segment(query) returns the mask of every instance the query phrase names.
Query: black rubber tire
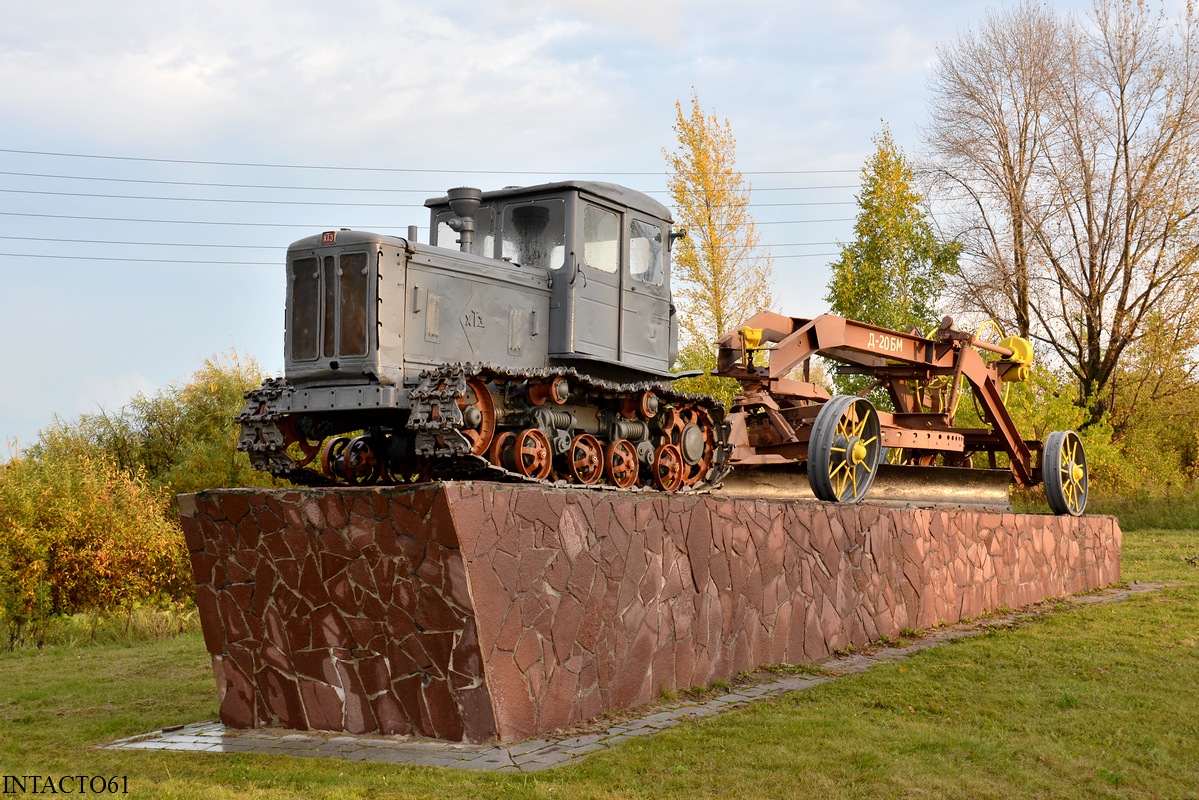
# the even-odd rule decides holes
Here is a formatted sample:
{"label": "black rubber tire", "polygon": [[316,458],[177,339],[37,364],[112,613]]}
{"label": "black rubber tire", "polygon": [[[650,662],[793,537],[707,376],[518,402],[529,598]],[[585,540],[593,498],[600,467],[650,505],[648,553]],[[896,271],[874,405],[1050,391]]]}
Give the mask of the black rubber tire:
{"label": "black rubber tire", "polygon": [[1079,516],[1085,511],[1089,487],[1089,476],[1084,448],[1078,434],[1073,431],[1057,431],[1049,434],[1045,439],[1041,464],[1046,498],[1053,513],[1059,515]]}
{"label": "black rubber tire", "polygon": [[[824,404],[815,419],[808,447],[807,473],[812,491],[818,499],[828,502],[853,503],[862,501],[873,482],[882,452],[878,414],[869,400],[856,396],[836,395]],[[850,458],[854,445],[860,441],[866,450],[864,458],[855,464]],[[842,422],[854,420],[858,435],[847,436]]]}

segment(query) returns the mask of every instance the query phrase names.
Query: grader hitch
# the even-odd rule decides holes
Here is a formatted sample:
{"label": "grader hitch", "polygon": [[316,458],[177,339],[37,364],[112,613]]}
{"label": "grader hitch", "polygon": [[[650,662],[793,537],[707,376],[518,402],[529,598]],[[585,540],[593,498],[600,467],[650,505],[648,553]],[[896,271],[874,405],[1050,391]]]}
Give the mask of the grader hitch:
{"label": "grader hitch", "polygon": [[[858,502],[874,489],[870,500],[905,504],[927,502],[1010,511],[1008,492],[1011,483],[1027,488],[1044,482],[1046,498],[1055,514],[1080,515],[1085,508],[1089,482],[1082,442],[1074,431],[1053,432],[1043,441],[1023,440],[1004,402],[1003,383],[1027,379],[1033,353],[1028,341],[1012,336],[992,345],[956,328],[948,316],[932,336],[893,331],[827,313],[809,320],[764,311],[720,339],[716,374],[738,380],[743,387],[729,414],[732,473],[725,481],[726,492],[776,496],[804,496],[799,467],[805,468],[812,496],[828,502]],[[830,395],[811,379],[811,358],[817,355],[837,363],[841,374],[867,375],[874,379],[862,394],[881,388],[889,398],[894,411],[879,411],[865,395]],[[985,427],[956,427],[955,420],[968,383]],[[999,468],[999,457],[1006,456],[1006,468]]]}

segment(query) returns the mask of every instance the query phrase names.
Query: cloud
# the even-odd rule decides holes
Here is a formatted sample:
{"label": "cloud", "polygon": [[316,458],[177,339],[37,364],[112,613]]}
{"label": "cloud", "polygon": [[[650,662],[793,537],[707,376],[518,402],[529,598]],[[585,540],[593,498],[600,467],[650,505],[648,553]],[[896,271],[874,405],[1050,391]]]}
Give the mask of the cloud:
{"label": "cloud", "polygon": [[592,0],[506,0],[496,5],[509,8],[513,12],[523,15],[534,13],[541,17],[561,15],[565,12],[599,26],[618,31],[630,38],[639,38],[658,43],[676,42],[684,30],[697,15],[702,17],[708,10],[709,3],[684,0],[657,0],[653,3],[642,0],[606,0],[600,3]]}
{"label": "cloud", "polygon": [[[505,31],[474,23],[468,16],[401,5],[351,3],[339,19],[302,5],[273,3],[156,4],[152,13],[125,16],[119,31],[100,6],[79,5],[80,15],[62,20],[43,6],[3,34],[4,53],[0,56],[0,106],[37,127],[84,122],[100,139],[194,151],[198,142],[226,137],[240,129],[254,142],[271,130],[270,147],[292,153],[324,149],[344,151],[433,140],[485,138],[483,132],[536,149],[561,131],[563,107],[575,105],[578,123],[593,124],[610,110],[608,77],[598,60],[579,57],[560,45],[586,33],[582,22],[550,18],[533,27],[509,24]],[[59,31],[50,41],[34,32],[49,24]],[[398,150],[395,157],[423,157]]]}

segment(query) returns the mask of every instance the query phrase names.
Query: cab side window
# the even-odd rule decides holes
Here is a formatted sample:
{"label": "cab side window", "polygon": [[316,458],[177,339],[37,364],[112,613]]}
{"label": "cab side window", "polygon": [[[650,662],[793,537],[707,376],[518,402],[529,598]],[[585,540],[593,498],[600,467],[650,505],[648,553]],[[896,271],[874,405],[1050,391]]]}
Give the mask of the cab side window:
{"label": "cab side window", "polygon": [[583,261],[590,267],[608,273],[615,273],[619,270],[620,250],[620,235],[619,216],[615,213],[587,203],[584,210]]}
{"label": "cab side window", "polygon": [[503,212],[502,227],[501,257],[517,264],[554,270],[560,269],[564,265],[565,247],[565,203],[561,200],[548,200],[529,203],[507,205]]}
{"label": "cab side window", "polygon": [[662,286],[664,272],[662,251],[664,238],[662,228],[641,220],[633,219],[630,224],[630,274],[636,280],[656,286]]}

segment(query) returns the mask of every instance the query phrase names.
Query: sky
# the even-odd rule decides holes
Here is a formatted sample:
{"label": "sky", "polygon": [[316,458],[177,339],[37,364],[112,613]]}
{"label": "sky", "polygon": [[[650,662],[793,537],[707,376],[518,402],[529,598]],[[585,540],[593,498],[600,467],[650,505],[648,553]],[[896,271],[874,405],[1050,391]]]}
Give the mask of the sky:
{"label": "sky", "polygon": [[[423,2],[404,0],[253,0],[165,3],[142,0],[0,0],[0,315],[5,333],[5,368],[0,373],[0,461],[33,441],[53,420],[120,408],[135,395],[182,383],[209,358],[252,357],[269,373],[281,374],[285,252],[289,242],[329,228],[348,227],[401,235],[414,223],[427,241],[426,199],[463,184],[487,189],[573,178],[613,181],[667,200],[664,148],[674,149],[675,103],[697,94],[704,110],[730,122],[763,244],[773,259],[778,310],[798,317],[820,314],[837,243],[851,240],[859,172],[884,124],[910,158],[921,158],[929,73],[938,53],[1002,3],[967,0],[742,0],[511,0]],[[1089,3],[1058,0],[1059,11],[1086,9]]]}

